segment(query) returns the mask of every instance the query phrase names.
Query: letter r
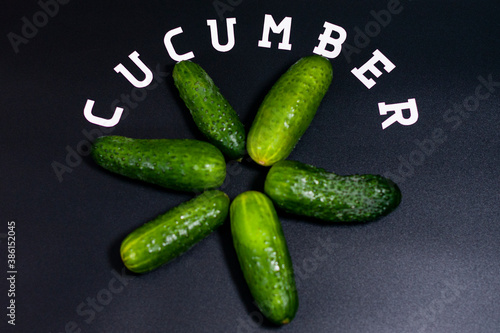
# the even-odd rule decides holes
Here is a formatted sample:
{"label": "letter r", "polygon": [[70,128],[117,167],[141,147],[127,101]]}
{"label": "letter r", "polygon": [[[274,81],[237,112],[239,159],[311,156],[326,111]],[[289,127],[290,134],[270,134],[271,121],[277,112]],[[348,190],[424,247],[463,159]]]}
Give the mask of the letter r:
{"label": "letter r", "polygon": [[[379,111],[379,115],[386,115],[390,111],[395,113],[392,115],[382,123],[382,128],[385,129],[394,123],[397,122],[405,126],[412,125],[417,122],[418,118],[418,111],[416,101],[415,99],[409,99],[408,102],[400,103],[396,104],[386,105],[384,102],[378,103]],[[407,118],[404,117],[403,112],[407,108],[410,112],[410,116]]]}

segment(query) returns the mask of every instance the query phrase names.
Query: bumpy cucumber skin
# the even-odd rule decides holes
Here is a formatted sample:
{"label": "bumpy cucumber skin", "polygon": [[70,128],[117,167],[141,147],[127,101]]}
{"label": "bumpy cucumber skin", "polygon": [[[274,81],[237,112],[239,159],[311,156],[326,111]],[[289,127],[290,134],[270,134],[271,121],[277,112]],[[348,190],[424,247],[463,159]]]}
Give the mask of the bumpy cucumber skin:
{"label": "bumpy cucumber skin", "polygon": [[290,213],[317,218],[325,221],[346,223],[353,222],[367,222],[375,220],[393,211],[399,204],[401,200],[401,192],[397,185],[389,179],[376,175],[367,174],[363,175],[351,175],[343,176],[309,165],[295,161],[285,160],[277,163],[270,168],[265,180],[264,191],[273,201],[277,206]]}
{"label": "bumpy cucumber skin", "polygon": [[95,162],[104,168],[117,174],[155,184],[170,189],[182,191],[201,191],[216,188],[223,184],[226,174],[226,164],[223,154],[214,146],[207,142],[189,139],[136,139],[119,136],[105,136],[95,139],[91,154]]}
{"label": "bumpy cucumber skin", "polygon": [[289,323],[295,316],[298,306],[298,297],[296,289],[292,263],[280,222],[272,202],[265,194],[255,191],[248,191],[240,194],[231,202],[230,211],[231,230],[234,245],[243,274],[251,292],[261,312],[272,322],[279,325]]}
{"label": "bumpy cucumber skin", "polygon": [[200,130],[208,139],[213,144],[217,147],[230,159],[239,159],[246,153],[245,148],[245,129],[237,114],[210,77],[201,66],[189,60],[185,60],[177,63],[174,67],[173,74],[174,83],[178,90],[181,98],[185,103],[191,114],[195,123]]}
{"label": "bumpy cucumber skin", "polygon": [[226,194],[218,190],[210,190],[204,192],[196,197],[173,208],[130,233],[122,242],[120,252],[123,263],[130,271],[137,273],[146,273],[161,266],[182,254],[206,237],[223,224],[228,214],[230,200]]}
{"label": "bumpy cucumber skin", "polygon": [[250,128],[247,139],[247,151],[251,158],[260,165],[269,166],[288,157],[310,124],[315,115],[318,108],[332,81],[332,66],[329,60],[318,55],[312,55],[301,58],[284,73],[273,86],[264,99]]}

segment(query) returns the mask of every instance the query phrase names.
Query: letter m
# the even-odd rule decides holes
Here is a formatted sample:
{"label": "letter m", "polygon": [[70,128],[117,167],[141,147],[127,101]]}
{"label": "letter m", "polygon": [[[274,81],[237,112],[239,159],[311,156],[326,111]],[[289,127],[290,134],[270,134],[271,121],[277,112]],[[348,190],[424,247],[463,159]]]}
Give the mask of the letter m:
{"label": "letter m", "polygon": [[258,43],[259,47],[267,48],[271,48],[271,43],[269,40],[270,29],[276,34],[283,32],[283,37],[282,42],[278,44],[278,48],[284,50],[291,50],[292,45],[289,43],[290,39],[292,17],[286,17],[281,21],[279,25],[276,24],[272,15],[266,14],[264,22],[262,38]]}

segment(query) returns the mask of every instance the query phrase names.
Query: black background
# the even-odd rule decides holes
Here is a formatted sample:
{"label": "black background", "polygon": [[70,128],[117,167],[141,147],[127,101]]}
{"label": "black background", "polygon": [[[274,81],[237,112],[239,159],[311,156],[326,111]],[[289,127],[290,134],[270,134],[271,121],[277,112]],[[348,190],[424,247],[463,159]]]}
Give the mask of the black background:
{"label": "black background", "polygon": [[[82,114],[86,99],[95,99],[94,114],[111,118],[113,101],[131,95],[125,118],[106,133],[145,138],[202,138],[179,97],[169,74],[175,62],[169,57],[162,40],[169,30],[182,26],[184,33],[172,39],[179,53],[194,51],[194,60],[207,70],[248,128],[263,97],[275,80],[300,57],[311,54],[326,21],[343,27],[349,34],[345,43],[355,47],[356,32],[375,21],[371,11],[379,12],[395,1],[154,1],[150,3],[90,0],[61,3],[57,11],[15,49],[9,39],[12,33],[22,37],[25,19],[31,23],[42,9],[36,1],[11,4],[1,14],[1,149],[0,254],[0,302],[2,331],[35,332],[410,332],[500,332],[499,118],[500,86],[480,89],[489,98],[474,100],[480,77],[500,82],[500,6],[497,1],[400,1],[399,14],[393,14],[388,24],[358,46],[358,53],[333,59],[334,81],[311,125],[290,157],[340,174],[371,173],[391,175],[403,191],[403,200],[396,211],[379,221],[362,225],[327,225],[279,213],[296,271],[300,305],[294,322],[277,330],[261,318],[244,283],[232,246],[228,223],[184,255],[150,274],[136,277],[123,272],[118,246],[127,233],[153,217],[192,197],[191,193],[177,193],[117,177],[95,166],[87,155],[87,132],[91,137],[106,130],[88,122]],[[224,189],[232,198],[246,189],[261,190],[266,169],[245,160],[242,164],[231,163]],[[404,103],[411,98],[416,98],[420,120],[410,127],[395,124],[382,131],[377,103]],[[7,222],[16,221],[16,326],[7,325]],[[367,89],[350,71],[366,63],[377,48],[397,66],[391,73],[383,72],[372,89]],[[154,86],[140,92],[112,68],[121,63],[132,71],[136,68],[128,58],[134,50],[155,73]],[[259,48],[265,14],[271,14],[277,23],[287,16],[292,17],[291,51],[277,49],[282,36],[271,34],[272,48]],[[225,36],[224,17],[236,17],[234,49],[223,54],[212,47],[206,19],[217,19],[221,36]],[[58,177],[53,165],[66,165],[67,170]],[[216,4],[226,4],[225,12],[216,9]],[[68,150],[81,152],[68,158]],[[89,302],[97,300],[93,311]]]}

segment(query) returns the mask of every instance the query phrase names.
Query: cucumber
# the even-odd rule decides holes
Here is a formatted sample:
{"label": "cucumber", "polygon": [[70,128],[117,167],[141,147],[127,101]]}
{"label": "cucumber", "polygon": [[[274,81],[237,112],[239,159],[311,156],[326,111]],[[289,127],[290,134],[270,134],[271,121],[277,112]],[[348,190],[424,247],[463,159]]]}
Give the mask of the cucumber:
{"label": "cucumber", "polygon": [[255,191],[248,191],[240,194],[232,201],[230,208],[230,219],[233,241],[237,256],[246,281],[260,311],[272,322],[280,325],[288,323],[294,318],[298,307],[298,300],[292,263],[280,222],[272,202],[265,194]]}
{"label": "cucumber", "polygon": [[295,161],[285,160],[274,164],[270,169],[265,180],[264,191],[273,201],[279,207],[287,212],[333,222],[366,222],[374,220],[391,212],[398,206],[401,200],[401,192],[397,185],[389,179],[376,175],[367,174],[363,175],[348,175],[342,176],[310,165]]}
{"label": "cucumber", "polygon": [[146,273],[161,266],[184,253],[210,234],[224,222],[228,214],[230,200],[226,194],[218,190],[208,190],[194,198],[173,208],[133,231],[121,242],[120,255],[125,266],[131,271],[137,273]]}
{"label": "cucumber", "polygon": [[250,128],[247,139],[247,152],[255,162],[264,166],[269,166],[288,157],[310,124],[315,115],[318,108],[332,81],[332,67],[329,60],[319,55],[312,55],[301,58],[284,73],[272,87],[264,99],[258,110],[255,118]]}
{"label": "cucumber", "polygon": [[109,171],[131,178],[151,183],[170,189],[184,191],[201,191],[218,187],[222,185],[226,176],[226,166],[223,154],[214,146],[207,142],[190,139],[136,139],[119,136],[104,136],[96,139],[93,144],[91,155],[96,163]]}
{"label": "cucumber", "polygon": [[195,123],[201,132],[206,136],[209,141],[217,147],[230,159],[240,159],[245,153],[245,129],[237,114],[210,77],[201,66],[189,60],[177,62],[174,67],[172,76],[181,98],[189,110]]}

